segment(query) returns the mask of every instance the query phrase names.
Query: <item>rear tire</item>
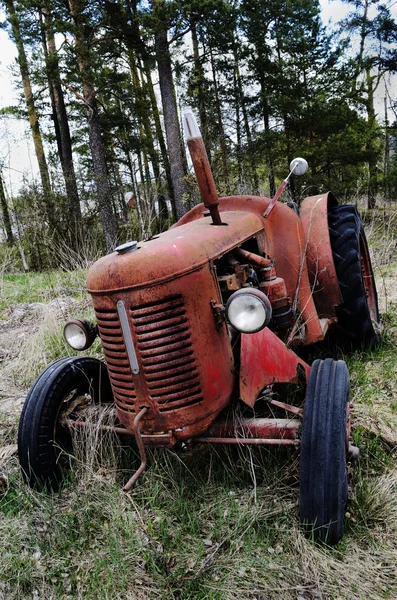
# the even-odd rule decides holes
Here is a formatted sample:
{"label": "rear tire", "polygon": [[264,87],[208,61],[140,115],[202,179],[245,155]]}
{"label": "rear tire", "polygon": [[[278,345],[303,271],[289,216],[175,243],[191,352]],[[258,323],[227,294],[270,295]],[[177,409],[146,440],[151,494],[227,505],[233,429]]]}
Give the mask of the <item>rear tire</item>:
{"label": "rear tire", "polygon": [[[112,401],[112,394],[107,369],[101,361],[88,357],[69,357],[57,361],[48,366],[35,381],[26,398],[20,418],[18,434],[18,455],[24,478],[31,487],[44,486],[56,491],[70,465],[70,458],[73,448],[70,430],[62,417],[70,410],[70,416],[77,415],[79,407],[77,398],[88,394],[95,403]],[[74,401],[76,406],[71,406]]]}
{"label": "rear tire", "polygon": [[343,205],[331,209],[328,214],[329,231],[334,262],[340,288],[344,303],[335,308],[338,321],[335,328],[341,335],[342,340],[353,346],[366,345],[375,345],[381,342],[380,329],[380,320],[376,287],[366,238],[359,213],[355,206]]}
{"label": "rear tire", "polygon": [[313,361],[306,392],[301,442],[300,471],[300,517],[306,532],[315,539],[333,545],[339,541],[344,531],[344,517],[348,494],[347,463],[346,459],[348,447],[349,392],[350,388],[348,371],[344,361],[330,359]]}

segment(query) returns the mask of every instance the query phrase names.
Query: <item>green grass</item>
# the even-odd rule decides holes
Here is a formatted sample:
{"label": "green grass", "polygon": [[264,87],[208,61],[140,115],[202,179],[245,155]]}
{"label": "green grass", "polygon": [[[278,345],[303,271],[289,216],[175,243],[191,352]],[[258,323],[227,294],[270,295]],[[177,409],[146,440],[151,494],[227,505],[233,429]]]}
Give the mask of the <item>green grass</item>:
{"label": "green grass", "polygon": [[[21,273],[3,274],[0,278],[0,321],[8,321],[14,309],[19,305],[24,311],[24,305],[35,303],[47,304],[55,299],[72,298],[77,301],[67,304],[65,308],[56,307],[54,311],[34,312],[25,312],[22,318],[16,317],[29,332],[28,337],[21,348],[17,360],[13,361],[7,369],[9,376],[14,379],[15,384],[29,386],[44,368],[52,362],[65,356],[71,356],[80,354],[71,349],[65,341],[63,335],[63,328],[66,321],[75,318],[87,318],[94,321],[94,313],[86,291],[86,282],[87,270],[83,269],[76,271],[57,271],[42,273]],[[94,343],[87,354],[98,357],[103,356],[99,338]]]}
{"label": "green grass", "polygon": [[[309,600],[376,600],[397,598],[397,583],[395,549],[397,545],[397,395],[397,305],[390,305],[381,346],[370,351],[347,354],[333,347],[315,349],[329,356],[346,359],[351,377],[353,441],[361,450],[352,475],[352,490],[346,521],[346,534],[337,547],[330,549],[305,538],[299,524],[299,452],[287,449],[196,447],[183,454],[168,450],[148,451],[148,469],[128,496],[120,489],[140,463],[134,444],[107,452],[108,437],[103,442],[98,460],[91,460],[96,451],[93,437],[88,440],[89,459],[79,452],[73,474],[59,493],[46,494],[31,490],[24,484],[15,455],[0,464],[9,476],[6,491],[0,498],[0,598],[11,600],[42,598],[57,600],[81,599],[182,600]],[[9,308],[21,302],[45,301],[65,295],[83,297],[85,272],[66,274],[4,276],[0,281],[3,292],[0,314],[9,315]],[[56,317],[52,322],[38,326],[14,366],[15,381],[30,383],[48,362],[69,353],[62,339],[62,323]],[[15,443],[17,431],[16,417],[0,414],[0,447]],[[81,305],[85,312],[79,316],[89,316],[88,304]]]}
{"label": "green grass", "polygon": [[397,304],[390,303],[388,315],[383,315],[383,323],[384,327],[382,345],[369,351],[359,351],[342,357],[346,360],[350,375],[353,401],[352,414],[356,427],[362,427],[374,436],[379,437],[380,443],[385,443],[392,447],[397,444],[397,354],[396,350],[397,326]]}
{"label": "green grass", "polygon": [[[359,465],[360,476],[355,486],[347,534],[336,550],[318,546],[304,537],[299,527],[297,453],[284,450],[280,451],[253,449],[219,451],[198,447],[182,457],[171,451],[150,451],[149,469],[129,497],[120,491],[121,482],[128,477],[128,472],[113,474],[110,464],[95,473],[81,468],[58,494],[48,495],[33,491],[24,485],[17,470],[11,474],[7,492],[0,502],[0,520],[2,579],[9,600],[31,598],[35,589],[41,597],[98,599],[119,598],[148,598],[201,600],[207,598],[217,600],[266,598],[289,599],[322,592],[324,598],[364,598],[365,587],[371,583],[371,598],[395,597],[396,585],[389,577],[389,567],[378,563],[391,558],[397,510],[396,490],[397,478],[390,475],[370,478],[365,470],[367,464]],[[136,468],[136,458],[126,449],[123,466]],[[252,460],[256,474],[255,488],[248,466]],[[375,569],[378,579],[372,582],[371,574]]]}
{"label": "green grass", "polygon": [[41,302],[46,303],[56,298],[70,296],[79,299],[85,296],[85,283],[87,272],[85,269],[77,271],[57,271],[41,273],[26,273],[0,274],[0,316],[3,320],[9,316],[9,310],[13,308],[18,304],[23,303]]}

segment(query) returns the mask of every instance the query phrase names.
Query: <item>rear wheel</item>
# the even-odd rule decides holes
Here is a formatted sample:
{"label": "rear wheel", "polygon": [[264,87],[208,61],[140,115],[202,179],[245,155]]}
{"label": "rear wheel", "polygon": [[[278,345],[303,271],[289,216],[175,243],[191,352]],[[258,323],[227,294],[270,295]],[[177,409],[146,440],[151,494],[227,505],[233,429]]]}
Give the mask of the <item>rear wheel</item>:
{"label": "rear wheel", "polygon": [[20,420],[18,434],[18,455],[24,478],[30,486],[43,485],[56,490],[70,465],[70,459],[73,449],[71,433],[66,420],[78,415],[79,411],[90,403],[108,402],[113,400],[106,366],[99,360],[88,357],[71,357],[59,360],[48,366],[35,381],[26,398]]}
{"label": "rear wheel", "polygon": [[306,532],[315,539],[331,544],[336,544],[344,533],[344,517],[348,494],[347,461],[349,421],[349,375],[345,362],[331,359],[313,361],[306,392],[302,430],[300,465],[300,516]]}
{"label": "rear wheel", "polygon": [[366,238],[359,213],[354,206],[342,205],[331,209],[328,214],[329,231],[334,262],[340,288],[344,303],[336,308],[337,320],[336,330],[343,336],[343,340],[353,345],[372,345],[380,343],[380,318],[378,308],[377,292]]}

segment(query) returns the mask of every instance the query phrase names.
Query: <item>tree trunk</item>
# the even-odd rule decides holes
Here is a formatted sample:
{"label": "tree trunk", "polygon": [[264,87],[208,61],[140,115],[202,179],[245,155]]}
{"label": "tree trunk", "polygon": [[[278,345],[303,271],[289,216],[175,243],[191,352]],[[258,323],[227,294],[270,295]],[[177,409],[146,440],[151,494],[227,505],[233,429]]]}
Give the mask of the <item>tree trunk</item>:
{"label": "tree trunk", "polygon": [[270,192],[270,197],[274,196],[276,192],[275,178],[274,173],[274,167],[273,162],[271,156],[271,148],[269,138],[270,133],[269,114],[268,98],[267,97],[265,85],[263,79],[261,82],[261,93],[262,111],[264,123],[265,145],[265,149],[266,157],[268,168],[268,177]]}
{"label": "tree trunk", "polygon": [[12,229],[10,214],[8,209],[2,177],[0,172],[0,202],[3,220],[5,230],[6,234],[6,241],[9,246],[14,246],[14,237]]}
{"label": "tree trunk", "polygon": [[366,67],[366,92],[367,90],[366,106],[368,123],[370,131],[370,136],[367,143],[367,149],[370,155],[368,163],[369,169],[369,175],[367,199],[367,207],[371,210],[375,208],[378,183],[377,171],[376,148],[375,140],[374,139],[372,129],[376,128],[376,114],[374,104],[374,93],[373,80],[370,67]]}
{"label": "tree trunk", "polygon": [[98,197],[98,201],[102,225],[104,230],[107,251],[112,251],[117,243],[117,225],[111,202],[111,190],[105,157],[105,151],[96,99],[96,92],[94,86],[88,37],[88,25],[83,21],[82,12],[84,1],[80,0],[68,0],[70,13],[74,24],[75,48],[78,66],[82,83],[88,126],[89,142]]}
{"label": "tree trunk", "polygon": [[71,226],[72,239],[78,236],[81,231],[82,220],[80,204],[73,161],[71,137],[62,88],[59,69],[59,64],[55,41],[52,20],[52,16],[48,6],[42,10],[45,18],[47,49],[46,61],[48,77],[54,105],[54,120],[58,127],[59,133],[59,149],[61,164],[63,172],[68,200],[69,221]]}
{"label": "tree trunk", "polygon": [[241,186],[243,182],[242,156],[241,134],[240,115],[240,101],[238,89],[237,78],[237,73],[235,68],[234,70],[233,76],[234,90],[235,102],[236,124],[236,153],[238,172],[238,182]]}
{"label": "tree trunk", "polygon": [[39,122],[32,91],[27,59],[22,39],[18,17],[16,13],[13,0],[3,0],[8,12],[8,16],[12,29],[13,36],[17,47],[18,55],[18,60],[23,86],[29,122],[32,134],[36,156],[38,163],[44,198],[44,213],[46,214],[50,228],[54,229],[56,225],[55,219],[52,193],[48,168],[45,156]]}
{"label": "tree trunk", "polygon": [[196,97],[197,95],[200,123],[200,127],[204,143],[207,150],[208,157],[211,163],[210,149],[208,135],[208,123],[205,102],[204,73],[200,58],[198,41],[195,18],[191,19],[191,29],[193,53],[194,75],[194,88],[193,92]]}
{"label": "tree trunk", "polygon": [[240,71],[238,53],[236,40],[234,38],[233,45],[235,76],[237,85],[236,94],[236,101],[241,108],[243,119],[245,133],[247,140],[249,168],[251,183],[254,188],[254,193],[258,193],[259,189],[259,181],[254,160],[251,155],[252,149],[252,137],[244,95],[244,93]]}
{"label": "tree trunk", "polygon": [[146,78],[146,83],[148,90],[152,111],[156,134],[159,143],[162,161],[166,177],[169,197],[172,203],[174,199],[174,194],[171,175],[171,170],[165,142],[159,114],[157,102],[151,78],[151,74],[149,66],[145,60],[144,63],[144,70]]}
{"label": "tree trunk", "polygon": [[[174,216],[177,220],[186,212],[183,203],[184,194],[186,193],[185,176],[181,146],[181,140],[176,101],[175,99],[173,81],[171,61],[167,32],[167,27],[163,18],[158,14],[157,27],[155,34],[155,48],[163,110],[164,119],[167,143],[174,194],[174,203],[173,208]],[[164,4],[164,0],[153,0],[153,5],[155,12],[159,9],[161,10]]]}
{"label": "tree trunk", "polygon": [[210,46],[210,58],[213,82],[214,86],[215,104],[215,109],[217,114],[218,120],[219,140],[221,153],[223,172],[223,176],[227,192],[230,193],[227,150],[225,134],[223,123],[221,106],[220,101],[216,71],[213,55],[212,49]]}
{"label": "tree trunk", "polygon": [[141,148],[143,159],[145,178],[145,183],[147,202],[147,212],[150,222],[153,211],[153,192],[151,182],[151,175],[149,167],[148,156],[153,167],[153,171],[157,186],[160,184],[160,171],[157,154],[154,145],[150,121],[148,117],[148,104],[145,90],[140,79],[137,65],[133,53],[129,51],[129,59],[132,76],[134,95],[138,103],[137,110],[136,109],[139,129],[139,135],[141,142]]}
{"label": "tree trunk", "polygon": [[142,68],[140,70],[140,78],[138,77],[140,87],[143,101],[147,109],[143,113],[143,122],[148,156],[151,162],[156,185],[159,214],[160,226],[161,228],[161,221],[168,218],[168,210],[165,197],[161,190],[161,178],[159,156],[154,144],[154,141],[151,123],[149,113],[151,114],[151,100],[148,94],[148,88],[144,80]]}

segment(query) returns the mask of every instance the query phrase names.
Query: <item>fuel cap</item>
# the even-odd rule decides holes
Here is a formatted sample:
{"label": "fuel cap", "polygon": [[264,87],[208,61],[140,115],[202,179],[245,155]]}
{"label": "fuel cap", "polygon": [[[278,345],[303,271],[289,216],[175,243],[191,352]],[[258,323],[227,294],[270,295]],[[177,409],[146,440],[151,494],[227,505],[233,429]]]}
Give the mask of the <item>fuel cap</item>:
{"label": "fuel cap", "polygon": [[115,248],[115,251],[119,254],[124,254],[124,253],[136,251],[138,249],[137,246],[138,242],[136,241],[129,241]]}

